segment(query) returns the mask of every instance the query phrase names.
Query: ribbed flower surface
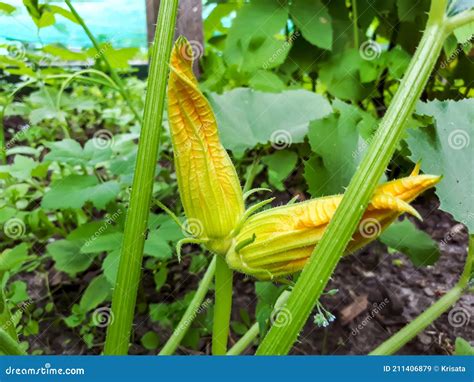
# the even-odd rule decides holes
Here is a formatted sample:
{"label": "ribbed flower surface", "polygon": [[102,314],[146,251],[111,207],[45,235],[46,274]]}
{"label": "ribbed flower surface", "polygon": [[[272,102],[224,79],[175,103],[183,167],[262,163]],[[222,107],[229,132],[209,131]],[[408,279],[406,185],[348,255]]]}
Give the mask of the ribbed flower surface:
{"label": "ribbed flower surface", "polygon": [[218,240],[227,236],[235,227],[244,212],[244,205],[241,186],[234,167],[226,151],[220,142],[217,127],[216,119],[207,100],[199,89],[192,70],[192,48],[184,38],[179,38],[174,47],[171,58],[171,69],[168,88],[168,115],[178,183],[180,195],[187,219],[192,222],[193,232],[197,237]]}
{"label": "ribbed flower surface", "polygon": [[[235,239],[233,245],[227,255],[227,262],[233,268],[261,279],[268,279],[284,276],[301,270],[322,236],[342,199],[343,195],[337,195],[310,200],[300,203],[270,209],[254,215],[248,219]],[[433,186],[439,181],[440,177],[428,175],[418,175],[417,170],[409,177],[386,183],[378,187],[368,207],[365,212],[357,230],[347,248],[347,254],[353,251],[373,240],[392,222],[402,213],[408,213],[419,217],[418,213],[408,203],[424,191]]]}

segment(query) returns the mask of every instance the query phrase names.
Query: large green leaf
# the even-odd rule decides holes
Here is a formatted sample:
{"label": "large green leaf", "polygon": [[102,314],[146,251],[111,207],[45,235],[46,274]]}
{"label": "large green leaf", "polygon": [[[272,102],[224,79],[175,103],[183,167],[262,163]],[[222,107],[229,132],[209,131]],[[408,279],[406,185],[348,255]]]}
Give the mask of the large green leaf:
{"label": "large green leaf", "polygon": [[421,161],[421,168],[426,173],[445,176],[436,188],[436,192],[440,200],[442,209],[452,214],[454,218],[467,226],[470,232],[474,232],[474,178],[473,174],[474,162],[474,99],[465,99],[460,101],[434,101],[426,103],[420,102],[417,107],[417,113],[433,117],[434,125],[409,130],[407,141],[413,161]]}
{"label": "large green leaf", "polygon": [[87,269],[92,263],[94,257],[88,254],[86,255],[80,253],[81,243],[80,243],[63,239],[56,241],[48,245],[47,249],[49,254],[50,254],[55,262],[55,266],[57,270],[65,272],[71,275],[74,275]]}
{"label": "large green leaf", "polygon": [[111,181],[100,183],[95,176],[83,175],[70,175],[62,179],[54,181],[51,185],[51,189],[45,193],[42,203],[42,207],[48,209],[80,208],[88,201],[92,202],[95,207],[102,209],[106,206],[106,204],[114,199],[118,193],[120,188],[116,181]]}
{"label": "large green leaf", "polygon": [[52,257],[55,262],[56,269],[67,273],[73,276],[77,273],[84,271],[90,266],[95,258],[96,254],[86,253],[81,251],[81,247],[87,242],[92,242],[95,237],[99,234],[106,236],[113,229],[112,225],[99,221],[84,224],[69,233],[66,239],[55,241],[47,246],[47,251]]}
{"label": "large green leaf", "polygon": [[63,139],[65,140],[45,144],[51,150],[44,158],[45,161],[56,161],[73,165],[88,166],[93,166],[110,158],[112,154],[112,151],[110,147],[99,147],[99,146],[94,139],[90,140],[85,144],[84,149],[81,146],[77,141],[70,139]]}
{"label": "large green leaf", "polygon": [[260,68],[268,69],[277,66],[283,62],[289,50],[289,45],[284,39],[278,40],[274,36],[283,30],[287,21],[288,11],[286,4],[272,0],[259,0],[244,4],[236,17],[228,34],[224,54],[226,61],[229,65],[234,65],[240,70],[247,72],[252,72]]}
{"label": "large green leaf", "polygon": [[264,144],[270,141],[280,146],[288,146],[293,143],[302,143],[308,130],[308,125],[311,120],[322,118],[331,112],[331,107],[328,101],[320,95],[304,90],[290,90],[279,93],[264,93],[245,88],[238,88],[220,95],[212,93],[209,98],[217,117],[222,142],[226,149],[238,152],[242,152],[259,144]]}
{"label": "large green leaf", "polygon": [[292,19],[303,35],[304,38],[313,44],[323,49],[331,50],[333,38],[332,31],[331,17],[325,5],[319,0],[292,0],[290,7],[290,12]]}
{"label": "large green leaf", "polygon": [[307,182],[310,194],[314,197],[343,193],[354,173],[368,145],[366,141],[374,130],[376,126],[376,120],[369,114],[352,105],[336,100],[333,104],[334,113],[319,120],[312,121],[309,128],[308,136],[311,147],[314,153],[305,164],[304,176]]}
{"label": "large green leaf", "polygon": [[391,224],[380,237],[380,241],[392,248],[407,255],[415,266],[425,266],[434,264],[438,260],[440,253],[437,243],[426,233],[416,228],[410,220],[406,219],[405,220]]}
{"label": "large green leaf", "polygon": [[285,88],[285,84],[278,75],[270,71],[259,70],[250,78],[249,83],[250,87],[256,90],[260,90],[266,92],[280,92]]}

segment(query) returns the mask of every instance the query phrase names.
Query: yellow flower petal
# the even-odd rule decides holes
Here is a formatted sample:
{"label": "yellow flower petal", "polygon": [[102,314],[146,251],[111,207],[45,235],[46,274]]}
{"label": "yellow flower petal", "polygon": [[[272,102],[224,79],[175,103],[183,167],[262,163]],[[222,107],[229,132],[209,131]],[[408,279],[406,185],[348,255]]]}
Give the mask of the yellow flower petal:
{"label": "yellow flower petal", "polygon": [[197,86],[197,82],[192,71],[192,60],[189,55],[191,49],[187,41],[183,38],[179,38],[173,49],[171,59],[171,69],[168,87],[168,116],[179,190],[187,219],[192,221],[195,228],[195,236],[219,241],[227,237],[234,228],[244,212],[244,205],[241,186],[234,167],[226,151],[220,142],[215,116],[207,100]]}
{"label": "yellow flower petal", "polygon": [[[284,276],[301,270],[317,244],[320,240],[342,199],[342,195],[313,199],[305,202],[270,209],[254,215],[247,220],[236,237],[232,246],[227,254],[226,259],[230,267],[261,279],[268,279]],[[440,177],[425,175],[412,175],[412,176],[387,183],[378,187],[361,220],[360,224],[347,248],[346,253],[350,253],[378,237],[386,227],[396,219],[401,213],[408,213],[421,218],[417,211],[407,203],[424,191],[433,186],[439,181]]]}

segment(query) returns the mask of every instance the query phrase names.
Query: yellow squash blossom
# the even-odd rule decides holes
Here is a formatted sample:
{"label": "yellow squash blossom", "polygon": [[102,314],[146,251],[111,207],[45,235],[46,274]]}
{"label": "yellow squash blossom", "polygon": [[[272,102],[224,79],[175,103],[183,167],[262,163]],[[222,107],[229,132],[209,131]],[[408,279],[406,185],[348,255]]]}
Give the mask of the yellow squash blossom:
{"label": "yellow squash blossom", "polygon": [[[203,244],[211,251],[225,258],[230,268],[263,279],[282,277],[301,270],[319,241],[342,199],[343,195],[338,195],[314,199],[300,203],[278,207],[254,214],[256,210],[269,203],[272,199],[261,202],[245,211],[243,194],[235,168],[219,139],[216,119],[208,102],[200,90],[192,70],[191,47],[184,38],[179,38],[174,47],[171,58],[171,69],[168,90],[168,114],[179,190],[188,225],[195,239],[185,239],[178,244],[178,256],[180,247],[185,241]],[[419,165],[409,177],[385,183],[377,188],[355,234],[347,249],[348,254],[373,240],[403,212],[419,217],[418,213],[409,203],[420,194],[437,183],[441,177],[428,175],[419,175]]]}
{"label": "yellow squash blossom", "polygon": [[[282,277],[301,270],[321,238],[342,199],[343,195],[332,196],[319,198],[295,204],[273,208],[253,215],[244,224],[235,238],[233,245],[227,254],[226,259],[230,267],[262,279],[271,279],[275,277]],[[437,176],[425,175],[418,175],[418,166],[409,177],[385,183],[377,188],[353,238],[347,249],[347,254],[352,252],[377,238],[384,229],[402,213],[408,213],[420,218],[418,212],[408,203],[427,189],[433,186],[441,179]]]}
{"label": "yellow squash blossom", "polygon": [[193,235],[205,241],[208,248],[220,253],[225,253],[230,243],[228,236],[238,223],[244,212],[244,204],[241,186],[235,169],[226,151],[219,140],[216,118],[207,100],[199,89],[192,70],[191,48],[185,38],[179,38],[176,42],[171,57],[171,69],[168,88],[168,116],[179,190],[181,199],[187,219],[187,226]]}

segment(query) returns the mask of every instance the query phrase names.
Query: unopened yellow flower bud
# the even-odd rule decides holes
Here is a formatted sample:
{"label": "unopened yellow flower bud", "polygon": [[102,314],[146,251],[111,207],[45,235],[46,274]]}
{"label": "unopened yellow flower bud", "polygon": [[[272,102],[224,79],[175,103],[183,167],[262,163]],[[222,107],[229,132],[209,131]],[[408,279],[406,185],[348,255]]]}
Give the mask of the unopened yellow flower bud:
{"label": "unopened yellow flower bud", "polygon": [[179,190],[181,199],[191,232],[196,237],[207,241],[206,247],[219,253],[225,253],[230,243],[229,235],[238,223],[244,212],[244,204],[242,191],[236,171],[226,151],[219,140],[216,118],[207,100],[199,89],[192,70],[192,48],[184,38],[179,38],[174,46],[171,57],[171,69],[168,87],[168,116]]}
{"label": "unopened yellow flower bud", "polygon": [[[227,254],[226,259],[230,267],[244,273],[252,275],[260,279],[272,279],[276,277],[282,277],[301,270],[320,240],[342,199],[342,195],[314,199],[300,203],[273,208],[253,215],[244,223]],[[427,189],[433,186],[441,179],[437,176],[425,175],[418,175],[417,170],[409,177],[393,181],[378,187],[360,222],[359,226],[345,252],[350,253],[378,237],[382,231],[402,213],[408,213],[420,218],[418,212],[408,203]]]}

